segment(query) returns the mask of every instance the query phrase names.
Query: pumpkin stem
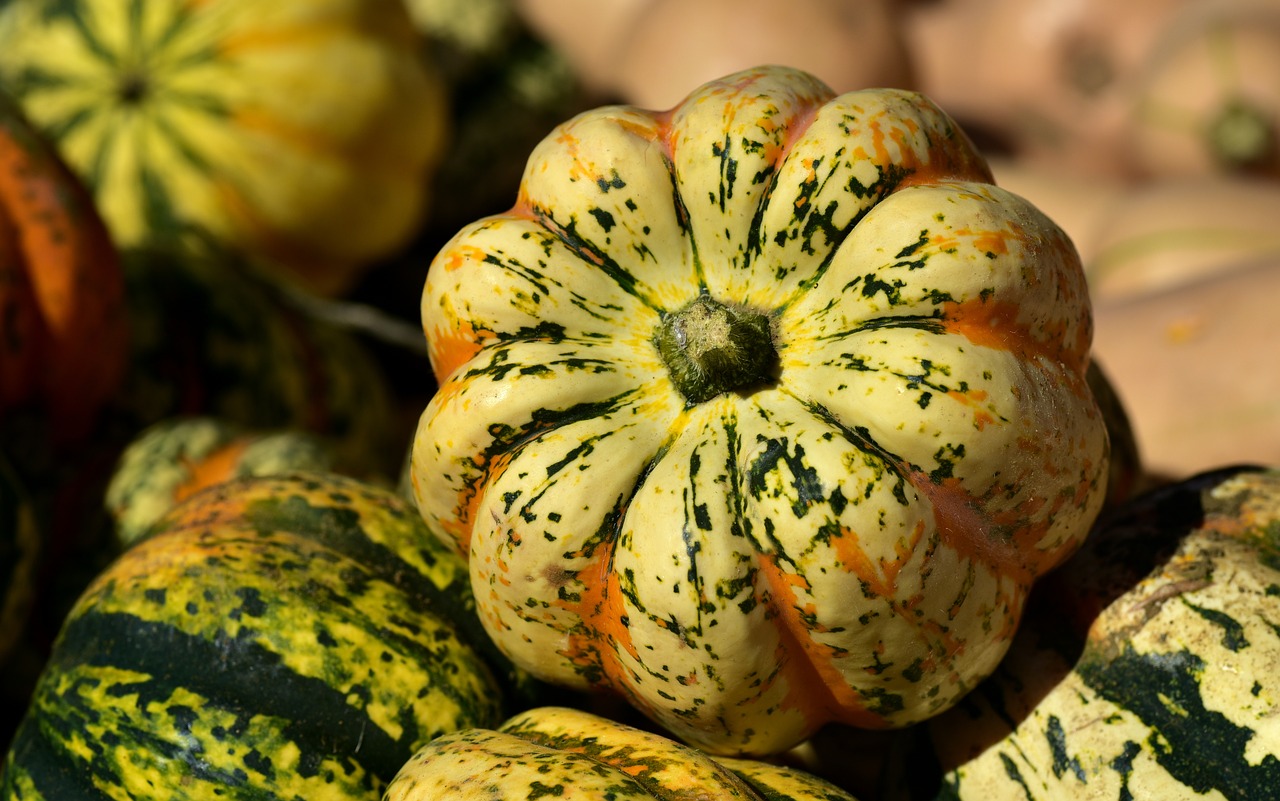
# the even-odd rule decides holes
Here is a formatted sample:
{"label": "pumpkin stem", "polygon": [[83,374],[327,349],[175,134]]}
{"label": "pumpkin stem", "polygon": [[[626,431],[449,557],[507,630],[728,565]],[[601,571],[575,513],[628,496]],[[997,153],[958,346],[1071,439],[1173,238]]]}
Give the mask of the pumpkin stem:
{"label": "pumpkin stem", "polygon": [[1264,168],[1275,155],[1276,145],[1276,133],[1267,115],[1253,105],[1243,100],[1237,99],[1227,104],[1211,121],[1208,132],[1209,145],[1216,158],[1229,168],[1242,171]]}
{"label": "pumpkin stem", "polygon": [[700,403],[726,392],[763,384],[775,379],[779,362],[768,315],[745,308],[722,304],[704,293],[677,311],[665,315],[655,331],[654,341],[676,387],[690,403]]}

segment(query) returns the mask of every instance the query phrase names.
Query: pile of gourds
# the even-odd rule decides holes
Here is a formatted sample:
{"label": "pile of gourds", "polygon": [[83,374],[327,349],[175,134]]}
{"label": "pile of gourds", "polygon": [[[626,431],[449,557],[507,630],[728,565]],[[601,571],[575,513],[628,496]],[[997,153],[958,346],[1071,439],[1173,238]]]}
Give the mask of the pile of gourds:
{"label": "pile of gourds", "polygon": [[557,798],[860,799],[1267,798],[1280,779],[1280,377],[1261,305],[1279,288],[1280,5],[1273,0],[1152,0],[1124,5],[980,0],[879,0],[807,3],[522,0],[12,0],[0,4],[0,708],[0,800],[213,797],[400,801]]}

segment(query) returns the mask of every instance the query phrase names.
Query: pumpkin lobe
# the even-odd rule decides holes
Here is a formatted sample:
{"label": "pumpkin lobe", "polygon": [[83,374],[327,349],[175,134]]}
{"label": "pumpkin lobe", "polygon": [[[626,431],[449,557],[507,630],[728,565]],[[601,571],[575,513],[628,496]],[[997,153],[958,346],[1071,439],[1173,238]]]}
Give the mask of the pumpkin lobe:
{"label": "pumpkin lobe", "polygon": [[665,315],[655,331],[654,340],[672,381],[689,403],[698,404],[729,391],[745,389],[773,381],[780,361],[773,341],[770,320],[767,315],[742,307],[723,304],[703,293],[677,311]]}

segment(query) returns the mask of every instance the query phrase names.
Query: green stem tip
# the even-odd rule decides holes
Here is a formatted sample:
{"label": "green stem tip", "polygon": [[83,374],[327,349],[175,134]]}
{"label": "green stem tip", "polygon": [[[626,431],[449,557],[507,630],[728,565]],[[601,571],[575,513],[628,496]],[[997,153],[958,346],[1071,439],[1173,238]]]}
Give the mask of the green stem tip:
{"label": "green stem tip", "polygon": [[690,403],[700,403],[726,392],[765,384],[775,379],[780,360],[773,339],[770,318],[765,314],[742,307],[722,304],[706,294],[701,294],[683,308],[665,315],[655,331],[654,341],[676,387]]}

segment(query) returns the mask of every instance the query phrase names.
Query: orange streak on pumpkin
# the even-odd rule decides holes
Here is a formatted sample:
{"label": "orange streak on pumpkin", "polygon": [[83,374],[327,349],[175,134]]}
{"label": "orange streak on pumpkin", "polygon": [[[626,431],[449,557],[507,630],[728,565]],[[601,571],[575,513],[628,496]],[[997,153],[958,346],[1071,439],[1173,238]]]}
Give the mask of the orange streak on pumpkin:
{"label": "orange streak on pumpkin", "polygon": [[631,688],[633,680],[629,672],[623,665],[615,649],[625,651],[636,663],[642,660],[631,638],[622,603],[623,597],[618,579],[612,569],[611,548],[607,545],[598,545],[592,554],[590,563],[577,573],[577,581],[582,590],[577,598],[557,598],[556,604],[574,613],[582,622],[581,627],[568,633],[564,649],[559,653],[585,674],[602,673],[598,684],[627,692]]}
{"label": "orange streak on pumpkin", "polygon": [[776,616],[775,624],[781,636],[777,658],[787,682],[787,692],[784,707],[799,711],[813,730],[832,719],[861,728],[879,728],[885,725],[880,716],[867,710],[861,698],[834,664],[835,651],[813,639],[813,630],[803,617],[807,610],[801,606],[795,588],[808,588],[805,578],[783,571],[772,554],[760,554],[756,565],[769,591],[768,607]]}
{"label": "orange streak on pumpkin", "polygon": [[202,459],[195,460],[185,459],[181,460],[187,471],[187,478],[176,487],[173,494],[174,503],[181,502],[202,489],[230,480],[236,476],[240,463],[247,448],[256,438],[248,436],[234,439],[211,452]]}
{"label": "orange streak on pumpkin", "polygon": [[963,335],[973,344],[1011,353],[1026,362],[1040,357],[1055,362],[1065,358],[1064,348],[1054,339],[1043,341],[1034,337],[1028,326],[1019,321],[1020,306],[1010,301],[988,300],[978,297],[959,302],[950,301],[942,305],[942,320],[946,330]]}
{"label": "orange streak on pumpkin", "polygon": [[442,391],[446,385],[460,382],[450,382],[446,380],[481,351],[486,341],[493,337],[493,333],[483,329],[476,329],[469,320],[458,320],[452,328],[441,326],[433,328],[428,338],[430,359],[436,379]]}
{"label": "orange streak on pumpkin", "polygon": [[503,453],[491,458],[487,457],[483,454],[476,454],[471,460],[474,470],[469,472],[468,479],[463,481],[456,494],[456,501],[451,515],[441,517],[439,522],[442,529],[458,546],[461,553],[466,554],[470,552],[470,543],[477,517],[477,513],[484,496],[483,488],[493,483],[502,475],[512,458],[512,454]]}

